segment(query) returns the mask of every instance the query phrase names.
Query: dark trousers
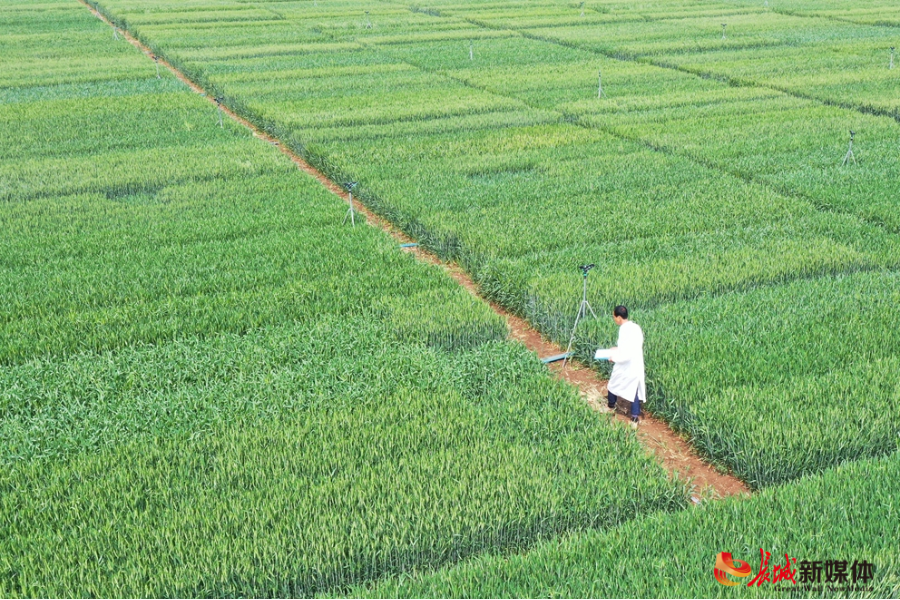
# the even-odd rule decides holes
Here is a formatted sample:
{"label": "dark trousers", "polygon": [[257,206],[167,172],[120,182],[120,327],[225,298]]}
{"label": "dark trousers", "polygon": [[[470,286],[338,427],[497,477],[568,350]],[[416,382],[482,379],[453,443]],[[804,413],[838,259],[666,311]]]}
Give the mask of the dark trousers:
{"label": "dark trousers", "polygon": [[[637,391],[634,399],[632,402],[631,413],[632,419],[637,419],[640,414],[640,408],[639,391]],[[610,392],[608,392],[608,408],[615,410],[618,397]]]}

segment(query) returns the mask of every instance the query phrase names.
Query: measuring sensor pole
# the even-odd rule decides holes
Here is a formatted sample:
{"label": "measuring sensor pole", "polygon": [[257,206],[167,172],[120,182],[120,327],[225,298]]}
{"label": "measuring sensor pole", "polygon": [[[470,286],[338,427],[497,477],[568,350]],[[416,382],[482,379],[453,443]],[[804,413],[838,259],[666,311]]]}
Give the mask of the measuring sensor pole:
{"label": "measuring sensor pole", "polygon": [[722,26],[722,38],[723,40],[726,39],[726,28],[727,24],[723,23]]}
{"label": "measuring sensor pole", "polygon": [[583,276],[583,293],[581,302],[577,313],[568,345],[564,357],[563,364],[563,368],[565,368],[566,363],[571,355],[571,350],[573,346],[578,324],[583,319],[587,318],[587,311],[590,311],[591,315],[596,319],[597,317],[586,297],[586,284],[589,271],[595,267],[594,263],[586,265],[582,265],[578,267],[582,272]]}
{"label": "measuring sensor pole", "polygon": [[602,79],[602,71],[598,71],[598,98],[600,98],[603,96]]}
{"label": "measuring sensor pole", "polygon": [[348,215],[350,218],[352,227],[355,227],[355,214],[353,202],[352,190],[357,186],[358,182],[345,182],[344,185],[345,189],[348,191],[349,197],[349,208],[347,213],[342,221],[342,224],[346,222]]}
{"label": "measuring sensor pole", "polygon": [[854,131],[850,130],[850,134],[849,149],[843,160],[842,165],[843,166],[847,165],[851,160],[856,165],[856,160],[853,151],[853,147]]}

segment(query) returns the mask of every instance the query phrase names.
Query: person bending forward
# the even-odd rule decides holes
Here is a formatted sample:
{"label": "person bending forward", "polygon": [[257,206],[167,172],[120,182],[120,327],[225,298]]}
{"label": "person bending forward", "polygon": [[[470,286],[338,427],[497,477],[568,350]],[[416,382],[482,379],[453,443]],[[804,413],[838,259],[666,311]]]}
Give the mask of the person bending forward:
{"label": "person bending forward", "polygon": [[625,306],[619,305],[613,310],[613,318],[619,329],[617,344],[611,350],[610,362],[614,363],[613,369],[608,385],[608,407],[614,411],[618,397],[632,401],[631,421],[636,427],[640,413],[640,403],[646,400],[646,391],[643,352],[643,333],[639,325],[628,319],[628,311]]}

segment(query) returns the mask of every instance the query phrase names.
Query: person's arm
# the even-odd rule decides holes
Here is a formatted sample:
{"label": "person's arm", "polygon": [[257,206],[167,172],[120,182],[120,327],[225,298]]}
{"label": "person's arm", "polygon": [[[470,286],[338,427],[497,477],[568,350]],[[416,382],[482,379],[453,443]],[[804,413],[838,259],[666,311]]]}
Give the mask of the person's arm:
{"label": "person's arm", "polygon": [[619,363],[627,363],[633,360],[637,347],[636,341],[631,334],[630,328],[625,329],[624,325],[620,328],[617,345],[614,349],[613,347],[614,352],[611,361]]}
{"label": "person's arm", "polygon": [[607,360],[611,363],[615,363],[620,361],[618,353],[622,340],[622,336],[621,327],[620,327],[617,338],[617,344],[609,349],[610,351],[610,358]]}

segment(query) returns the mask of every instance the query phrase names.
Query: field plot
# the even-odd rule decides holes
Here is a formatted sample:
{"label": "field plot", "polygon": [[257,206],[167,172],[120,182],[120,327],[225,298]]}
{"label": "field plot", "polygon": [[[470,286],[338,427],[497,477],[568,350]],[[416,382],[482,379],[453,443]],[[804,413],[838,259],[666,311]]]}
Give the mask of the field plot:
{"label": "field plot", "polygon": [[[890,48],[896,46],[900,37],[895,27],[854,25],[836,22],[830,19],[765,13],[738,19],[729,18],[727,40],[717,40],[716,47],[704,47],[702,53],[692,49],[674,52],[667,50],[649,52],[660,55],[655,62],[745,85],[756,85],[776,88],[801,97],[813,98],[833,104],[900,118],[900,101],[897,96],[900,79],[897,69],[890,69]],[[617,50],[640,56],[646,53],[643,44],[628,40]],[[687,23],[675,22],[678,26],[665,38],[670,42],[683,37]],[[756,47],[756,32],[765,32],[766,49]],[[707,30],[714,29],[707,19],[703,19]]]}
{"label": "field plot", "polygon": [[[890,0],[872,0],[863,4],[846,3],[840,0],[783,0],[776,4],[770,3],[770,8],[780,13],[807,16],[818,16],[827,17],[835,20],[867,24],[891,26],[900,25],[900,7]],[[729,0],[735,4],[758,8],[757,0]]]}
{"label": "field plot", "polygon": [[[758,487],[778,483],[848,460],[883,454],[897,448],[897,373],[869,364],[892,366],[897,359],[895,286],[900,225],[897,143],[900,127],[894,120],[750,82],[740,85],[698,76],[666,61],[729,52],[762,52],[836,42],[844,33],[863,44],[886,41],[882,30],[826,19],[787,15],[737,3],[586,3],[584,18],[578,7],[559,3],[433,2],[418,8],[390,2],[336,2],[220,3],[215,10],[272,9],[272,22],[246,21],[242,36],[218,36],[196,25],[212,7],[199,7],[183,20],[158,19],[173,4],[106,0],[101,7],[250,118],[287,141],[336,180],[359,179],[363,200],[443,257],[460,261],[490,297],[519,313],[556,340],[567,341],[581,285],[574,265],[592,261],[603,265],[588,281],[593,305],[603,311],[625,301],[646,326],[652,385],[651,407],[698,440],[704,450]],[[576,346],[581,356],[614,338],[611,322],[585,322]],[[841,165],[850,128],[856,130],[858,164]],[[796,437],[794,432],[819,424],[829,435]],[[841,411],[849,403],[865,406],[850,420]],[[721,23],[727,20],[737,31],[722,41]],[[598,98],[598,69],[603,75],[604,95]]]}
{"label": "field plot", "polygon": [[[897,517],[896,482],[900,472],[900,455],[895,454],[878,460],[866,460],[758,494],[750,500],[731,499],[692,510],[637,519],[613,531],[576,535],[543,544],[526,554],[511,556],[481,556],[441,570],[410,577],[392,578],[368,589],[352,588],[351,597],[581,597],[683,597],[720,598],[729,592],[713,578],[713,549],[722,549],[751,564],[753,575],[759,571],[760,547],[771,554],[771,565],[785,564],[784,553],[799,560],[848,560],[881,565],[868,593],[849,593],[846,597],[896,597],[900,590],[900,566],[895,558],[895,541],[900,534],[900,521]],[[766,584],[748,589],[745,583],[731,593],[742,598],[791,597],[845,596],[839,592],[786,590],[778,593]]]}
{"label": "field plot", "polygon": [[667,478],[630,433],[597,418],[572,389],[550,378],[535,356],[507,340],[507,324],[438,269],[418,263],[376,228],[340,224],[347,208],[282,154],[226,118],[220,127],[216,109],[120,38],[75,1],[2,4],[0,95],[0,298],[0,596],[288,596],[330,591],[402,571],[437,566],[482,552],[522,550],[561,533],[611,527],[642,513],[684,507],[686,489]]}

